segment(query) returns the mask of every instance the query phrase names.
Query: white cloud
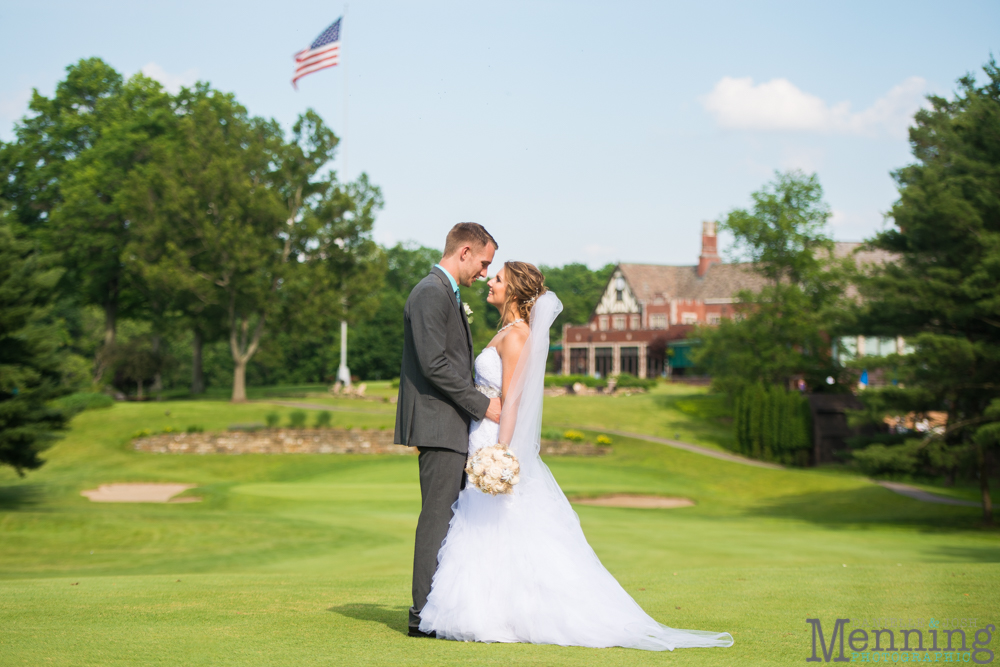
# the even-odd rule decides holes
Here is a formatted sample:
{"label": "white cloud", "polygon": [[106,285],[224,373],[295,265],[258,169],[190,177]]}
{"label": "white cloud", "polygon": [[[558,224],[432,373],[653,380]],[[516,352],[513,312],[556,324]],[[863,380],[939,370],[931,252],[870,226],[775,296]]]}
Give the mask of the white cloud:
{"label": "white cloud", "polygon": [[904,136],[914,113],[924,102],[925,80],[914,75],[895,86],[864,111],[852,112],[850,102],[841,102],[831,105],[818,97],[802,91],[786,79],[776,79],[755,85],[752,78],[723,77],[708,95],[701,98],[702,105],[714,118],[721,127],[729,129],[800,131],[875,136],[879,135]]}
{"label": "white cloud", "polygon": [[13,138],[13,124],[21,119],[28,111],[27,107],[31,97],[32,92],[29,88],[0,96],[0,140],[5,137]]}
{"label": "white cloud", "polygon": [[182,87],[189,87],[198,81],[198,70],[193,68],[177,75],[169,73],[155,62],[151,62],[140,69],[144,75],[160,82],[167,91],[173,94],[178,93]]}

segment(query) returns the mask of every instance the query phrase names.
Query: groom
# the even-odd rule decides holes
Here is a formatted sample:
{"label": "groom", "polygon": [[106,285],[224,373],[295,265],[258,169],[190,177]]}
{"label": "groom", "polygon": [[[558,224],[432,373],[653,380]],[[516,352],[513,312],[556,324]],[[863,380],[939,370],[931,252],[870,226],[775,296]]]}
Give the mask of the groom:
{"label": "groom", "polygon": [[422,504],[416,532],[412,586],[413,605],[409,612],[409,636],[434,636],[419,631],[420,613],[426,602],[437,565],[437,556],[452,519],[452,507],[464,485],[470,421],[486,418],[499,422],[500,399],[488,398],[477,390],[474,383],[474,356],[471,330],[462,304],[458,285],[471,286],[475,278],[484,277],[499,245],[481,224],[468,222],[455,225],[448,234],[442,259],[411,292],[404,308],[404,341],[394,438],[394,443],[417,447]]}

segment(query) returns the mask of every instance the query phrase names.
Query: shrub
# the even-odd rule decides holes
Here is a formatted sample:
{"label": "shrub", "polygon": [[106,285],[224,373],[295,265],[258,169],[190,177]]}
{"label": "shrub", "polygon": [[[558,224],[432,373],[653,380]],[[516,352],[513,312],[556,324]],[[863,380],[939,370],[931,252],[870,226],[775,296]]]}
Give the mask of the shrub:
{"label": "shrub", "polygon": [[642,379],[627,373],[622,373],[616,376],[617,381],[616,388],[640,388],[648,390],[654,387],[657,382],[655,379]]}
{"label": "shrub", "polygon": [[399,378],[394,378],[390,383],[390,387],[393,389],[398,389],[399,387],[400,382]]}
{"label": "shrub", "polygon": [[874,444],[860,450],[852,452],[852,456],[862,470],[869,475],[912,474],[920,464],[920,452],[922,444],[920,440],[913,439],[899,445]]}
{"label": "shrub", "polygon": [[204,431],[203,427],[198,425],[189,425],[186,429],[186,433],[200,433]]}
{"label": "shrub", "polygon": [[544,386],[549,387],[563,387],[570,386],[578,382],[590,388],[602,388],[606,386],[606,381],[603,379],[599,379],[586,375],[557,375],[547,374],[544,379]]}
{"label": "shrub", "polygon": [[265,419],[268,427],[273,428],[277,427],[280,421],[280,415],[275,412],[270,412],[265,415]]}
{"label": "shrub", "polygon": [[305,427],[307,419],[307,413],[301,410],[291,411],[289,418],[291,428],[300,429]]}
{"label": "shrub", "polygon": [[148,429],[142,429],[137,431],[132,434],[132,438],[135,439],[151,436],[153,434],[152,430],[147,428]]}
{"label": "shrub", "polygon": [[608,436],[603,434],[599,434],[596,439],[596,444],[599,446],[610,446],[612,443],[612,439]]}
{"label": "shrub", "polygon": [[545,429],[541,431],[541,438],[545,440],[558,441],[563,440],[563,433],[556,429]]}
{"label": "shrub", "polygon": [[585,439],[585,435],[581,432],[576,430],[566,430],[562,435],[563,439],[573,442],[581,442]]}
{"label": "shrub", "polygon": [[763,460],[802,465],[807,464],[811,443],[811,420],[807,398],[796,392],[789,392],[780,387],[767,387],[763,385],[751,385],[736,396],[734,408],[734,428],[738,451],[746,456]]}
{"label": "shrub", "polygon": [[58,407],[68,412],[73,413],[81,412],[86,410],[108,408],[116,403],[112,397],[102,393],[90,392],[79,392],[68,395],[55,400],[54,404]]}
{"label": "shrub", "polygon": [[178,430],[171,426],[167,426],[160,432],[166,434],[177,432],[177,431]]}
{"label": "shrub", "polygon": [[327,411],[320,411],[316,416],[315,424],[317,428],[328,428],[331,423],[331,413]]}

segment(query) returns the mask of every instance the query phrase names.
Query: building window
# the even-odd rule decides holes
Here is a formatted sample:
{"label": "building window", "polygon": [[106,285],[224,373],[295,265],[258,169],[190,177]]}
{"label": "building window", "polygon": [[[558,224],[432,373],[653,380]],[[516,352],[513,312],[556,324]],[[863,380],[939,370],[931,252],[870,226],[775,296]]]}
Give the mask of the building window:
{"label": "building window", "polygon": [[639,347],[622,347],[620,350],[620,372],[638,376],[638,357]]}
{"label": "building window", "polygon": [[653,314],[649,316],[649,323],[651,329],[667,329],[667,318],[666,314]]}
{"label": "building window", "polygon": [[717,313],[708,313],[706,320],[709,325],[719,325],[721,322],[721,314]]}
{"label": "building window", "polygon": [[616,302],[623,302],[623,296],[625,285],[625,281],[620,275],[616,280]]}
{"label": "building window", "polygon": [[626,317],[623,315],[617,315],[613,317],[613,330],[624,330],[626,327]]}
{"label": "building window", "polygon": [[599,329],[602,331],[608,331],[608,316],[603,316],[598,319],[599,325]]}
{"label": "building window", "polygon": [[588,374],[588,360],[589,352],[588,348],[570,348],[570,374],[584,375]]}
{"label": "building window", "polygon": [[595,355],[595,374],[599,377],[606,378],[612,373],[613,365],[613,348],[609,347],[599,347],[594,349]]}
{"label": "building window", "polygon": [[630,318],[630,326],[629,324],[630,329],[635,330],[640,329],[640,315],[631,315]]}
{"label": "building window", "polygon": [[689,312],[683,312],[681,318],[681,324],[687,325],[696,324],[698,320],[697,317],[697,313]]}

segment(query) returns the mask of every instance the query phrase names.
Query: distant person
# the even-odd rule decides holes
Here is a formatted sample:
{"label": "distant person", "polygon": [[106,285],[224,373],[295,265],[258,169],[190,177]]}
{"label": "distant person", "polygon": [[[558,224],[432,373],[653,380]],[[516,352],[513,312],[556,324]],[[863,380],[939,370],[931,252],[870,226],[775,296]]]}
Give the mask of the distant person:
{"label": "distant person", "polygon": [[[449,489],[461,488],[454,506],[439,514],[451,520],[443,543],[444,533],[432,535],[439,547],[429,594],[418,588],[416,569],[414,577],[414,605],[410,617],[410,635],[467,641],[540,643],[592,647],[625,647],[649,650],[732,646],[729,633],[674,629],[660,624],[643,611],[600,562],[584,536],[577,516],[539,454],[545,368],[549,345],[549,329],[563,306],[554,294],[545,289],[543,275],[531,264],[507,261],[490,283],[487,301],[501,312],[499,331],[475,361],[474,385],[490,403],[486,419],[477,416],[471,423],[464,449],[472,456],[481,448],[502,444],[520,460],[520,478],[509,495],[490,496],[479,489],[449,480]],[[410,344],[418,286],[408,300],[403,375],[408,371],[407,353],[424,354],[421,348]],[[421,547],[421,527],[429,510],[424,454],[421,448],[421,486],[424,502],[417,534],[417,552]],[[409,363],[434,372],[447,356],[440,353]],[[503,405],[499,423],[491,416],[497,399]],[[397,442],[401,422],[397,414]]]}

